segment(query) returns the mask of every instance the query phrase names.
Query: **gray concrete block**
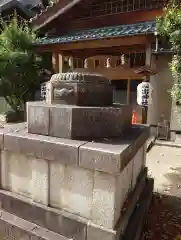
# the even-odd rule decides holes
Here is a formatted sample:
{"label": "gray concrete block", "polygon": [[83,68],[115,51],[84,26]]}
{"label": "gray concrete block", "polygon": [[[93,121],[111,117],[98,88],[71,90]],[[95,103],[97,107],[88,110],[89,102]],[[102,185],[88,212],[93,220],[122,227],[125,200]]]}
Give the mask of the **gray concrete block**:
{"label": "gray concrete block", "polygon": [[0,222],[0,236],[2,239],[15,240],[23,239],[26,240],[69,240],[70,238],[65,237],[56,233],[52,232],[47,229],[43,228],[25,220],[18,217],[2,210],[1,209]]}
{"label": "gray concrete block", "polygon": [[[49,126],[47,127],[48,135],[61,138],[82,139],[86,139],[103,138],[120,136],[125,131],[130,128],[131,124],[132,112],[131,106],[127,105],[113,105],[109,107],[80,107],[73,105],[59,105],[61,104],[54,105],[43,103],[28,103],[28,108],[33,108],[38,106],[42,107],[43,104],[46,109],[49,108],[50,112]],[[37,127],[33,127],[28,128],[29,133],[35,133],[40,134],[39,129],[45,129],[44,119],[42,119],[42,126]],[[37,110],[34,113],[34,119],[38,118],[39,114]],[[28,118],[28,126],[29,124],[29,116]],[[43,135],[47,135],[47,133]],[[31,124],[31,118],[30,121]]]}
{"label": "gray concrete block", "polygon": [[70,213],[64,211],[58,210],[45,206],[39,204],[32,201],[16,195],[12,193],[6,191],[0,190],[0,205],[2,209],[19,217],[43,227],[48,229],[52,231],[76,240],[86,240],[87,226],[87,221],[82,219],[79,217]]}
{"label": "gray concrete block", "polygon": [[49,171],[48,162],[43,159],[37,159],[35,158],[31,160],[32,169],[32,173],[31,188],[31,196],[33,200],[33,201],[46,205],[50,204],[49,203]]}
{"label": "gray concrete block", "polygon": [[92,171],[73,166],[67,166],[65,169],[63,189],[61,197],[62,201],[62,207],[73,213],[86,218],[91,219],[92,211],[93,194],[94,180],[94,174]]}
{"label": "gray concrete block", "polygon": [[19,131],[21,132],[13,133],[8,133],[4,135],[4,149],[10,151],[23,154],[30,156],[47,160],[55,160],[60,162],[60,163],[77,165],[78,163],[78,152],[79,148],[81,145],[86,143],[87,142],[60,138],[51,137],[40,135],[30,134],[24,131]]}
{"label": "gray concrete block", "polygon": [[1,153],[1,183],[3,188],[24,196],[29,197],[31,197],[31,192],[32,170],[32,166],[31,161],[34,160],[30,157],[27,157],[24,155],[18,153],[14,153],[4,150]]}
{"label": "gray concrete block", "polygon": [[33,133],[45,135],[48,135],[49,131],[49,111],[50,111],[49,107],[45,105],[41,105],[41,101],[40,103],[36,105],[37,104],[31,104],[27,103],[27,114],[28,128],[28,132]]}
{"label": "gray concrete block", "polygon": [[[116,189],[117,186],[116,181],[116,177],[113,176],[109,174],[96,171],[94,177],[93,199],[92,206],[92,222],[96,224],[97,225],[102,226],[108,229],[112,229],[114,228],[116,219],[115,220],[116,215],[116,211],[117,211],[121,210],[116,209],[116,193],[117,191],[121,191],[121,185],[120,188]],[[122,196],[121,195],[119,199],[121,203],[121,200]]]}
{"label": "gray concrete block", "polygon": [[109,229],[90,222],[87,227],[87,240],[93,240],[91,239],[97,240],[101,239],[112,240],[116,240],[121,239],[124,235],[126,230],[129,226],[129,222],[131,219],[133,213],[136,208],[136,206],[145,186],[147,175],[147,169],[144,169],[144,170],[140,175],[138,183],[134,191],[132,191],[125,204],[124,204],[124,211],[121,212],[122,208],[120,210],[121,214],[119,219],[113,229]]}
{"label": "gray concrete block", "polygon": [[6,124],[2,126],[2,129],[0,126],[0,149],[3,149],[4,147],[4,134],[7,133],[17,132],[27,129],[27,123],[23,122],[23,123],[10,124]]}
{"label": "gray concrete block", "polygon": [[90,108],[85,107],[77,108],[73,108],[72,111],[72,138],[83,138],[87,139],[102,138],[115,137],[120,136],[131,126],[131,122],[132,112],[131,106],[127,105],[113,105],[112,107],[108,107],[94,108],[90,107]]}
{"label": "gray concrete block", "polygon": [[47,133],[51,136],[58,137],[67,138],[71,139],[72,137],[72,133],[71,129],[72,123],[72,108],[66,107],[61,107],[55,106],[57,107],[50,107],[50,120],[49,133]]}
{"label": "gray concrete block", "polygon": [[139,127],[141,126],[135,126],[128,130],[127,135],[122,137],[111,139],[104,140],[100,141],[89,142],[85,144],[80,147],[79,156],[79,166],[84,168],[95,169],[99,171],[102,171],[114,174],[120,173],[128,163],[132,159],[136,153],[146,141],[149,136],[149,128],[145,126]]}

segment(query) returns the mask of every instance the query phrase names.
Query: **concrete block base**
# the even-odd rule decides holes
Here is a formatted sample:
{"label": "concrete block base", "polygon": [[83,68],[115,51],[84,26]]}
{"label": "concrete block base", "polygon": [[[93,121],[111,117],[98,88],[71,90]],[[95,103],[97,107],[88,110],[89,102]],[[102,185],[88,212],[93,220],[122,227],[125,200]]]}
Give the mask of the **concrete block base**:
{"label": "concrete block base", "polygon": [[[60,235],[77,240],[97,240],[103,238],[107,240],[117,240],[120,235],[123,235],[128,224],[137,202],[144,188],[147,175],[145,167],[145,159],[146,155],[145,146],[146,141],[149,135],[149,128],[145,126],[139,126],[133,125],[125,137],[102,139],[94,141],[86,141],[66,139],[27,133],[26,129],[22,129],[12,132],[7,131],[0,133],[1,159],[1,186],[5,191],[9,191],[11,196],[13,194],[23,201],[12,201],[3,196],[0,202],[0,207],[6,211],[17,215],[21,218],[39,225],[55,232]],[[52,214],[52,207],[54,210]]]}
{"label": "concrete block base", "polygon": [[27,112],[28,132],[30,133],[46,135],[62,138],[77,139],[87,139],[104,138],[121,136],[122,133],[131,127],[132,110],[130,105],[113,105],[109,107],[81,107],[73,105],[58,105],[48,104],[41,102],[29,102],[27,105]]}
{"label": "concrete block base", "polygon": [[[140,236],[144,218],[148,210],[153,188],[153,181],[146,179],[146,171],[143,171],[139,178],[137,186],[128,199],[125,209],[121,218],[117,223],[114,229],[108,229],[95,224],[88,220],[74,215],[65,211],[59,211],[42,205],[37,203],[33,203],[25,198],[16,195],[6,191],[0,190],[0,204],[1,208],[0,225],[0,230],[1,234],[7,234],[4,229],[9,229],[10,235],[6,236],[6,240],[17,239],[11,236],[19,236],[26,237],[26,239],[66,240],[70,239],[81,240],[97,240],[101,239],[110,240],[137,240]],[[137,204],[142,207],[137,208]]]}

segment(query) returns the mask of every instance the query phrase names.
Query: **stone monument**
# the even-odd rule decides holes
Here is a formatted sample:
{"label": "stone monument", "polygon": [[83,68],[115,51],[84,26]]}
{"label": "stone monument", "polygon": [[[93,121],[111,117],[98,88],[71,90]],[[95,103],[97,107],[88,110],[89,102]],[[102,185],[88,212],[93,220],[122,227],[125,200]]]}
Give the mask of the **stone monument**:
{"label": "stone monument", "polygon": [[[143,217],[143,209],[139,222],[134,216],[141,199],[150,199],[152,191],[153,184],[148,181],[145,165],[146,151],[146,142],[149,135],[149,127],[141,125],[131,125],[132,109],[129,105],[112,104],[112,98],[113,90],[108,79],[100,75],[75,73],[54,74],[47,84],[47,94],[45,102],[27,102],[27,128],[18,125],[10,131],[5,129],[1,133],[1,179],[0,202],[2,214],[0,218],[0,231],[7,235],[5,228],[11,227],[13,235],[22,235],[25,239],[96,240],[136,239],[141,229]],[[130,229],[132,225],[138,225],[137,230]],[[133,236],[127,237],[132,232]],[[8,239],[14,239],[9,236]]]}

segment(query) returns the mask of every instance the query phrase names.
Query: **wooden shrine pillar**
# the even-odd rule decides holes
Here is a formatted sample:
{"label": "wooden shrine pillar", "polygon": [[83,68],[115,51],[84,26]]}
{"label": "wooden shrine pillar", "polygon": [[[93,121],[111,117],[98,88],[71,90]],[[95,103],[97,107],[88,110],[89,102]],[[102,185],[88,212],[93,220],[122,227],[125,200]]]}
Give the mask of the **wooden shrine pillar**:
{"label": "wooden shrine pillar", "polygon": [[52,55],[52,65],[53,69],[55,72],[56,73],[60,72],[59,71],[59,54],[57,52],[53,52]]}
{"label": "wooden shrine pillar", "polygon": [[151,67],[152,52],[151,45],[149,42],[146,46],[146,60],[145,65]]}
{"label": "wooden shrine pillar", "polygon": [[127,104],[130,104],[131,92],[130,93],[131,89],[131,79],[128,79],[127,88]]}
{"label": "wooden shrine pillar", "polygon": [[65,72],[64,71],[64,58],[62,54],[58,54],[59,65],[58,66],[59,73]]}
{"label": "wooden shrine pillar", "polygon": [[56,73],[60,73],[64,72],[64,56],[61,54],[57,52],[53,52],[52,55],[52,65],[55,72]]}

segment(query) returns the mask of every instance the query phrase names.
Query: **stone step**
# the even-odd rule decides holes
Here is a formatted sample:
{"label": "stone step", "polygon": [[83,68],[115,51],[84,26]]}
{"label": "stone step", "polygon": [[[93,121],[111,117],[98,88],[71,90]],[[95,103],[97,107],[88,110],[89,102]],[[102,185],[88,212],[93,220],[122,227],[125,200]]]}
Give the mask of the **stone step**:
{"label": "stone step", "polygon": [[16,216],[3,210],[0,210],[0,239],[13,240],[25,240],[23,239],[30,240],[70,240],[70,238],[65,237],[51,231],[47,229],[30,222]]}
{"label": "stone step", "polygon": [[9,212],[10,214],[18,216],[18,217],[27,221],[40,226],[54,232],[68,237],[68,239],[81,240],[85,240],[86,233],[87,229],[87,219],[85,219],[65,211],[46,206],[45,205],[33,202],[32,200],[14,193],[0,189],[0,208],[4,211]]}

